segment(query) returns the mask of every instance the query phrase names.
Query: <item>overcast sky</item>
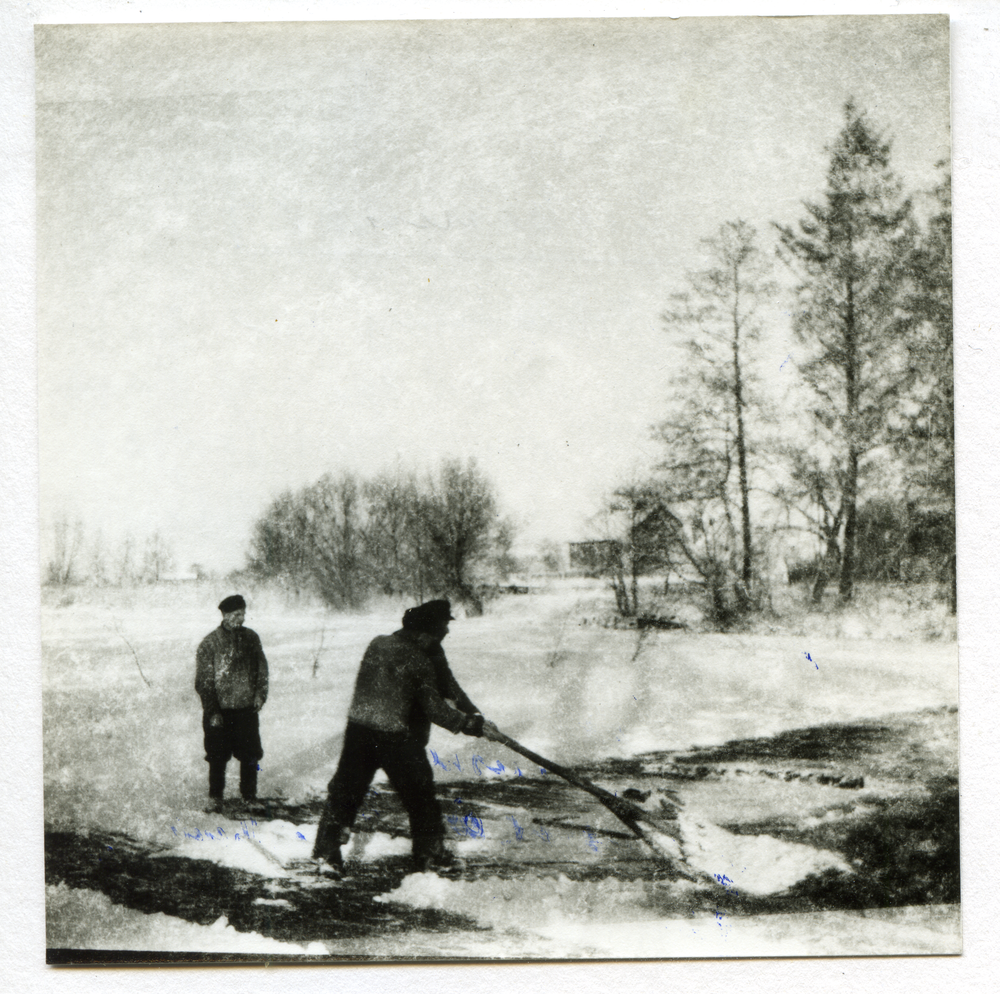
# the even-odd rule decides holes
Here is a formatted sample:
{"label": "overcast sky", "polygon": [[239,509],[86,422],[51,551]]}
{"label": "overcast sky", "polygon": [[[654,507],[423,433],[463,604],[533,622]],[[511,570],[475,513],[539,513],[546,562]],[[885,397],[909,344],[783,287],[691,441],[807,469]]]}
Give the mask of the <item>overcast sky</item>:
{"label": "overcast sky", "polygon": [[[496,484],[504,509],[522,524],[524,542],[579,537],[607,489],[656,455],[647,430],[663,413],[675,360],[659,317],[687,270],[703,262],[699,242],[726,220],[744,217],[771,243],[770,222],[794,223],[823,189],[826,154],[852,96],[894,140],[894,166],[910,188],[932,186],[937,162],[949,156],[947,17],[728,19],[47,27],[37,31],[37,98],[39,411],[42,522],[64,513],[111,537],[162,530],[182,567],[195,560],[221,570],[242,564],[253,519],[278,492],[343,468],[366,474],[398,463],[423,470],[445,456],[474,456]],[[758,361],[778,379],[786,352],[779,327]]]}

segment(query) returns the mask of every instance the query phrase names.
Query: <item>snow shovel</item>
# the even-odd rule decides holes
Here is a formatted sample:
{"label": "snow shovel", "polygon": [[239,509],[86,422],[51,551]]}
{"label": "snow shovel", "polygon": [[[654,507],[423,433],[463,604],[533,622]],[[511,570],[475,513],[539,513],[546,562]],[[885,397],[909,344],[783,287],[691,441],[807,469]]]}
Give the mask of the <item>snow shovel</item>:
{"label": "snow shovel", "polygon": [[628,799],[620,797],[592,783],[577,773],[543,758],[497,730],[492,738],[510,749],[594,796],[658,855],[669,861],[675,873],[691,881],[725,887],[733,883],[728,877],[720,878],[717,868],[743,864],[755,864],[753,871],[739,876],[740,891],[755,894],[770,894],[786,888],[806,876],[832,870],[849,876],[854,870],[838,853],[815,849],[810,845],[785,841],[766,836],[736,836],[688,810],[681,812],[678,805],[662,802],[662,815],[650,813]]}
{"label": "snow shovel", "polygon": [[557,775],[595,797],[657,854],[668,858],[671,862],[684,861],[684,854],[680,846],[681,832],[676,820],[677,807],[664,803],[665,820],[661,821],[631,801],[600,787],[571,770],[542,757],[503,733],[494,734],[494,740],[532,761],[547,771]]}

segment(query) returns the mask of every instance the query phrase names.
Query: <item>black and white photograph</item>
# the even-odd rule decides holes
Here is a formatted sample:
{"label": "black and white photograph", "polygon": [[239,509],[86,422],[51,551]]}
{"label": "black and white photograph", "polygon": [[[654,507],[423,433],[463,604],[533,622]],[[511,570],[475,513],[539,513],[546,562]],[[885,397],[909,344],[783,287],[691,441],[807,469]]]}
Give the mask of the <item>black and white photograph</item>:
{"label": "black and white photograph", "polygon": [[952,268],[951,30],[947,13],[852,15],[36,25],[34,30],[39,522],[46,963],[55,964],[387,963],[959,955],[963,949],[959,800],[959,633]]}

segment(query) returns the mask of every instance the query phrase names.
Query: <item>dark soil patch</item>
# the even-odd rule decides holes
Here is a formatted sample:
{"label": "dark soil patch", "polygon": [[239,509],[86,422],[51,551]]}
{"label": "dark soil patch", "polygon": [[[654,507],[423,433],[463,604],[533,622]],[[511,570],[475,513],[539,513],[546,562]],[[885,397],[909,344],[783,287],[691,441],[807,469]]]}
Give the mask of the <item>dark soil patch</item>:
{"label": "dark soil patch", "polygon": [[[396,888],[411,868],[409,858],[381,861],[374,872],[350,877],[337,887],[307,889],[290,884],[276,895],[274,882],[254,874],[205,861],[165,855],[166,849],[152,847],[123,836],[104,833],[85,835],[55,831],[45,835],[46,883],[98,890],[120,905],[147,913],[159,912],[202,925],[211,925],[223,915],[234,929],[298,943],[335,938],[353,938],[419,929],[440,932],[479,928],[465,917],[438,910],[424,910],[373,901],[374,896]],[[284,897],[290,907],[256,904],[257,898],[270,899]]]}
{"label": "dark soil patch", "polygon": [[865,807],[874,810],[860,818],[849,817],[802,831],[780,826],[729,826],[731,830],[755,834],[765,831],[773,836],[841,852],[857,869],[850,879],[834,874],[804,880],[790,890],[787,899],[796,904],[802,899],[812,908],[869,908],[927,904],[948,904],[960,902],[959,809],[957,782],[942,781],[932,783],[929,798],[865,799]]}
{"label": "dark soil patch", "polygon": [[[955,774],[957,761],[957,709],[952,706],[909,714],[892,716],[882,720],[827,724],[789,731],[770,737],[729,741],[721,746],[673,756],[673,762],[679,766],[699,764],[746,762],[768,763],[799,762],[818,765],[843,764],[864,769],[873,774],[904,780],[925,780],[938,776]],[[936,750],[927,746],[929,739],[941,744]]]}

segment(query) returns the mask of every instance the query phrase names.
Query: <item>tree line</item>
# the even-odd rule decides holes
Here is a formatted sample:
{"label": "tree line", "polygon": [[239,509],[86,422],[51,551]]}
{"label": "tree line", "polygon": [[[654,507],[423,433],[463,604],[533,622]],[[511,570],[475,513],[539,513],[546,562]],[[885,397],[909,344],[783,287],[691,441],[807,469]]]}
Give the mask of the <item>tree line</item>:
{"label": "tree line", "polygon": [[[601,552],[591,567],[610,577],[620,613],[638,614],[641,577],[653,575],[702,587],[711,613],[722,624],[768,604],[768,558],[777,538],[811,552],[792,566],[796,578],[808,578],[816,604],[834,581],[840,602],[850,602],[857,580],[935,579],[943,585],[952,611],[956,603],[950,178],[944,173],[935,189],[909,196],[891,169],[891,144],[850,101],[829,154],[825,190],[795,224],[774,223],[775,251],[743,219],[727,222],[705,242],[709,266],[689,274],[663,314],[664,327],[684,357],[669,385],[667,412],[651,430],[663,454],[646,474],[617,486],[604,505]],[[472,460],[448,460],[424,474],[397,469],[366,478],[342,471],[276,497],[254,523],[247,559],[249,575],[317,595],[331,607],[356,609],[377,595],[420,599],[447,595],[473,613],[482,611],[484,591],[514,570],[512,523],[501,516],[494,486]],[[97,536],[87,544],[81,523],[58,519],[44,578],[51,584],[154,582],[173,566],[169,547],[158,533],[139,543],[129,537],[114,551]],[[766,340],[784,303],[797,344],[782,364],[787,396],[776,389],[775,369],[763,370]],[[793,285],[782,290],[777,277],[783,271]]]}
{"label": "tree line", "polygon": [[604,564],[623,614],[638,612],[639,576],[657,573],[702,583],[713,615],[722,622],[763,605],[766,548],[778,534],[812,534],[820,552],[799,568],[812,582],[812,599],[819,604],[829,582],[836,580],[839,601],[850,602],[857,579],[898,580],[930,577],[943,583],[952,611],[956,602],[950,177],[917,198],[907,195],[891,168],[891,144],[852,101],[844,107],[844,125],[830,148],[825,190],[795,224],[775,223],[776,256],[793,281],[791,313],[797,355],[786,360],[796,375],[788,398],[774,390],[776,369],[761,377],[763,316],[779,295],[774,259],[761,246],[759,232],[742,220],[729,222],[705,242],[711,265],[690,275],[662,319],[686,358],[670,385],[669,413],[652,431],[664,454],[646,477],[618,486],[603,510],[612,553]]}
{"label": "tree line", "polygon": [[53,520],[50,531],[50,544],[43,566],[43,585],[65,587],[84,583],[99,587],[156,584],[175,568],[175,558],[171,545],[159,530],[139,539],[130,532],[117,542],[108,540],[100,530],[88,536],[83,521],[78,518],[71,520],[67,514],[59,514]]}
{"label": "tree line", "polygon": [[473,460],[444,460],[435,472],[392,471],[365,478],[349,473],[327,474],[311,484],[279,495],[255,522],[248,557],[248,570],[259,579],[280,581],[297,593],[312,592],[333,608],[357,609],[376,595],[409,597],[421,600],[444,595],[463,604],[470,613],[482,613],[484,589],[511,571],[512,524],[500,515],[495,488]]}

